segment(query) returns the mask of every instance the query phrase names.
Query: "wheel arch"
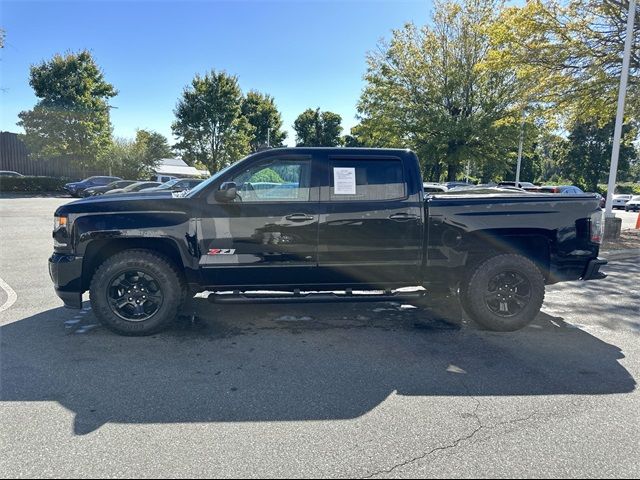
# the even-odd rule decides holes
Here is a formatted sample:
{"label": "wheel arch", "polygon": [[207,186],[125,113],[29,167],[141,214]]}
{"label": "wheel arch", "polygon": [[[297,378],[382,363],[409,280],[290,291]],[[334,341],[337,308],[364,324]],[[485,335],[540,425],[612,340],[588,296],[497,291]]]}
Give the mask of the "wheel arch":
{"label": "wheel arch", "polygon": [[530,229],[504,232],[500,231],[488,231],[478,232],[474,235],[474,239],[470,244],[469,255],[464,270],[471,271],[479,264],[491,257],[504,254],[515,254],[520,255],[532,261],[541,272],[545,279],[549,279],[552,245],[548,232]]}
{"label": "wheel arch", "polygon": [[91,241],[86,247],[83,258],[82,275],[82,291],[88,290],[92,279],[95,273],[102,263],[112,256],[125,250],[142,249],[161,254],[173,264],[181,275],[185,275],[185,267],[182,256],[178,247],[173,240],[166,238],[104,238]]}

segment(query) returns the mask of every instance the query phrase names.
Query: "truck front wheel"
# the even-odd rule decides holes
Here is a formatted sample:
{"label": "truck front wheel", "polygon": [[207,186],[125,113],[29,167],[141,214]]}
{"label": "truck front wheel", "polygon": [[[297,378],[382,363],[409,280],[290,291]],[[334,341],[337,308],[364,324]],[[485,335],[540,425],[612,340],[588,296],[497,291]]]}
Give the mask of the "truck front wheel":
{"label": "truck front wheel", "polygon": [[545,289],[544,279],[540,271],[535,264],[523,256],[515,254],[505,254],[492,257],[478,265],[462,285],[461,292],[463,307],[469,316],[481,326],[489,330],[506,332],[518,330],[524,327],[534,320],[541,308],[544,299]]}
{"label": "truck front wheel", "polygon": [[90,287],[90,298],[93,310],[96,316],[104,326],[121,335],[136,336],[150,335],[165,329],[176,317],[184,296],[184,282],[172,263],[163,256],[148,250],[136,249],[121,252],[110,257],[101,264],[92,279]]}

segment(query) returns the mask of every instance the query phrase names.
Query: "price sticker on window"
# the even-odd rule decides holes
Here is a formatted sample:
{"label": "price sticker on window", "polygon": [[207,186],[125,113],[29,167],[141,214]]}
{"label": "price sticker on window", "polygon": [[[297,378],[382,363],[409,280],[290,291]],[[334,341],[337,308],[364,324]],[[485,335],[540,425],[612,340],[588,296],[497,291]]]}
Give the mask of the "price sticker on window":
{"label": "price sticker on window", "polygon": [[334,178],[334,195],[356,195],[356,177],[355,168],[333,168]]}

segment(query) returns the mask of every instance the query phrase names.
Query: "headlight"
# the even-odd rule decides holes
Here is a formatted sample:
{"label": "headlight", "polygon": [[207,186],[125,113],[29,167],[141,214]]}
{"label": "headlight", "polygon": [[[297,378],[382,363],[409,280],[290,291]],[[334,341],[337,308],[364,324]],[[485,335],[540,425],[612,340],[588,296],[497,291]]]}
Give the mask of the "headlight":
{"label": "headlight", "polygon": [[68,216],[54,216],[54,225],[53,234],[54,244],[54,248],[64,248],[68,246],[67,239],[68,241],[68,233],[67,229],[68,223]]}
{"label": "headlight", "polygon": [[68,223],[68,217],[66,216],[54,216],[54,231],[55,231],[62,227],[66,227]]}

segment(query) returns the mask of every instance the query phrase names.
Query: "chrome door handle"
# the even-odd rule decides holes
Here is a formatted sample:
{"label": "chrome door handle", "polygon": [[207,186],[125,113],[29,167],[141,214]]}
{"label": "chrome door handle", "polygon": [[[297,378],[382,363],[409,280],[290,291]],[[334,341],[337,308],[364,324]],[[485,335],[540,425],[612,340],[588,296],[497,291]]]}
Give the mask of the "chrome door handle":
{"label": "chrome door handle", "polygon": [[391,220],[401,222],[416,220],[419,218],[417,215],[406,213],[395,213],[397,214],[393,214],[388,217]]}
{"label": "chrome door handle", "polygon": [[288,220],[294,222],[299,222],[310,221],[314,219],[316,217],[306,214],[302,213],[298,213],[296,214],[292,214],[285,217]]}

